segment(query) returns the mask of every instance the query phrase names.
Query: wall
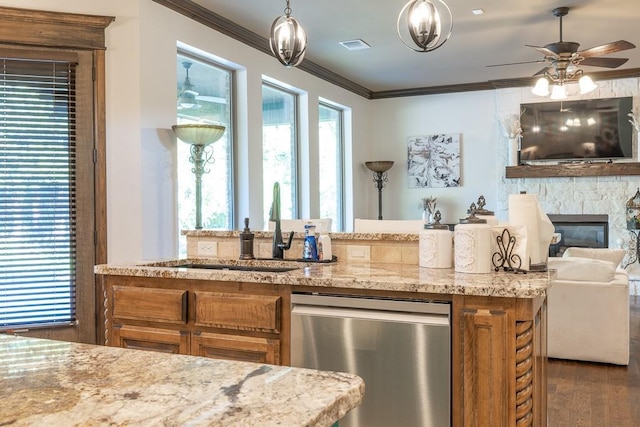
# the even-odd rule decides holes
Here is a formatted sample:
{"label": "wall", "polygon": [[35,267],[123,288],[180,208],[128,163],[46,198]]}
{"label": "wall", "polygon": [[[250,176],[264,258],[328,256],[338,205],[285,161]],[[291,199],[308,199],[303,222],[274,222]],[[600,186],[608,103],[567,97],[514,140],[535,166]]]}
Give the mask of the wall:
{"label": "wall", "polygon": [[[236,130],[239,168],[238,181],[241,196],[235,215],[237,223],[247,215],[256,229],[262,226],[262,194],[255,189],[262,189],[261,142],[261,83],[263,75],[289,84],[301,90],[309,105],[306,116],[302,117],[303,126],[317,130],[317,99],[321,97],[351,108],[353,134],[348,146],[347,174],[369,157],[369,102],[365,99],[314,77],[300,70],[283,68],[276,59],[218,33],[149,0],[61,0],[54,2],[47,0],[2,0],[2,6],[66,12],[115,16],[116,20],[106,30],[107,199],[108,261],[115,262],[170,257],[177,255],[176,185],[175,140],[169,128],[176,120],[176,60],[177,44],[183,43],[227,60],[238,69],[238,105],[240,121]],[[347,184],[348,216],[360,215],[366,210],[368,194],[354,190],[362,187],[367,179],[366,174],[357,169]],[[308,167],[303,172],[308,177],[301,189],[308,206],[306,213],[311,217],[317,216],[317,205],[312,201],[317,190],[318,168]],[[306,143],[310,148],[304,162],[308,165],[317,164],[317,136],[312,133]],[[281,13],[281,9],[274,9],[274,17]],[[263,36],[268,36],[269,29],[265,28]]]}
{"label": "wall", "polygon": [[[399,98],[372,101],[374,105],[372,122],[376,126],[372,130],[374,151],[370,160],[392,160],[396,162],[389,172],[389,180],[383,192],[383,218],[388,219],[421,219],[420,200],[424,197],[437,197],[437,206],[445,223],[457,223],[459,219],[467,216],[466,212],[472,202],[476,202],[480,195],[485,195],[490,210],[495,205],[497,180],[495,155],[500,138],[495,115],[495,91],[473,92]],[[461,133],[461,187],[408,189],[407,172],[407,138],[412,136],[438,134],[442,133]],[[371,180],[366,189],[372,196],[366,218],[377,219],[377,193]]]}

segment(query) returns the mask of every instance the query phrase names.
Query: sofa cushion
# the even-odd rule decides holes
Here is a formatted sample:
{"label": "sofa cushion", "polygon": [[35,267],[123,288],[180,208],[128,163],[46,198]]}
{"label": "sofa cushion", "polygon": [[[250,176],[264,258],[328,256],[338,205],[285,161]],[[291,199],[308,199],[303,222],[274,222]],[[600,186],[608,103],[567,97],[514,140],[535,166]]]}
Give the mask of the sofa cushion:
{"label": "sofa cushion", "polygon": [[616,271],[616,263],[609,261],[596,259],[576,257],[557,258],[551,257],[548,261],[548,265],[549,269],[556,270],[555,280],[601,282],[609,282],[614,279]]}
{"label": "sofa cushion", "polygon": [[577,257],[608,261],[612,262],[617,266],[620,264],[626,253],[624,249],[595,248],[568,247],[563,254],[563,257]]}

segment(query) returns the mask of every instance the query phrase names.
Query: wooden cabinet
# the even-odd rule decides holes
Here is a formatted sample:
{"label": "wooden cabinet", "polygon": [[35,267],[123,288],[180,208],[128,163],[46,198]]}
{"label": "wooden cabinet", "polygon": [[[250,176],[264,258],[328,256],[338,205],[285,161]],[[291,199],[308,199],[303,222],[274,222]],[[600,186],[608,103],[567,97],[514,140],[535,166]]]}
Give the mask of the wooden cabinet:
{"label": "wooden cabinet", "polygon": [[275,364],[289,364],[289,312],[290,296],[289,290],[279,286],[259,284],[118,276],[103,276],[105,332],[105,344],[113,346],[226,359]]}
{"label": "wooden cabinet", "polygon": [[453,426],[491,425],[496,426],[546,426],[546,299],[542,297],[529,299],[453,296],[452,362],[453,380]]}

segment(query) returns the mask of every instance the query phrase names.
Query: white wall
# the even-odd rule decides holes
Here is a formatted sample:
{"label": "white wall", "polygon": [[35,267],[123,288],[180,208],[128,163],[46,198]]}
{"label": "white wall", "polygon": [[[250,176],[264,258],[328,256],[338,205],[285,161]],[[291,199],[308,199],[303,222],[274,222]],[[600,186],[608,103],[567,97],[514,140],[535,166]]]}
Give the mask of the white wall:
{"label": "white wall", "polygon": [[[388,181],[382,193],[383,205],[383,218],[388,219],[419,219],[423,213],[419,206],[421,198],[431,196],[437,198],[437,206],[445,223],[457,223],[459,219],[467,216],[466,212],[472,202],[476,202],[481,194],[487,199],[487,210],[496,206],[495,194],[498,177],[496,173],[496,146],[498,142],[498,128],[495,119],[495,91],[472,92],[399,98],[372,101],[374,107],[370,123],[373,149],[370,160],[394,160],[395,164],[388,173]],[[461,186],[453,188],[434,188],[412,189],[408,188],[407,159],[407,138],[412,136],[438,134],[443,133],[461,133]],[[370,194],[367,218],[377,219],[377,192],[371,178],[364,190]]]}

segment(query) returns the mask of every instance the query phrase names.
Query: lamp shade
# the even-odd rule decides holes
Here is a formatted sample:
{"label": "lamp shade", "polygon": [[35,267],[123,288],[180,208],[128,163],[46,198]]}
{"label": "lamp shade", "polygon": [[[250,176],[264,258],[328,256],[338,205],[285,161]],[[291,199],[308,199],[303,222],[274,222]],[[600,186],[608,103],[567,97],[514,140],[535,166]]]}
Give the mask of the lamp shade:
{"label": "lamp shade", "polygon": [[370,170],[374,172],[378,172],[380,173],[385,172],[391,168],[395,162],[391,161],[367,161],[369,162],[365,162],[366,167]]}
{"label": "lamp shade", "polygon": [[538,79],[535,85],[532,89],[532,93],[535,95],[540,96],[548,96],[549,94],[549,84],[548,80],[544,77]]}
{"label": "lamp shade", "polygon": [[583,75],[579,80],[578,85],[579,83],[580,92],[581,94],[585,94],[590,92],[596,89],[598,87],[597,86],[589,76]]}
{"label": "lamp shade", "polygon": [[557,100],[566,99],[567,97],[566,90],[564,85],[552,85],[552,87],[550,99]]}
{"label": "lamp shade", "polygon": [[219,140],[223,135],[226,129],[223,125],[201,124],[183,124],[181,125],[176,125],[172,126],[172,130],[177,137],[184,142],[195,145],[206,146]]}

